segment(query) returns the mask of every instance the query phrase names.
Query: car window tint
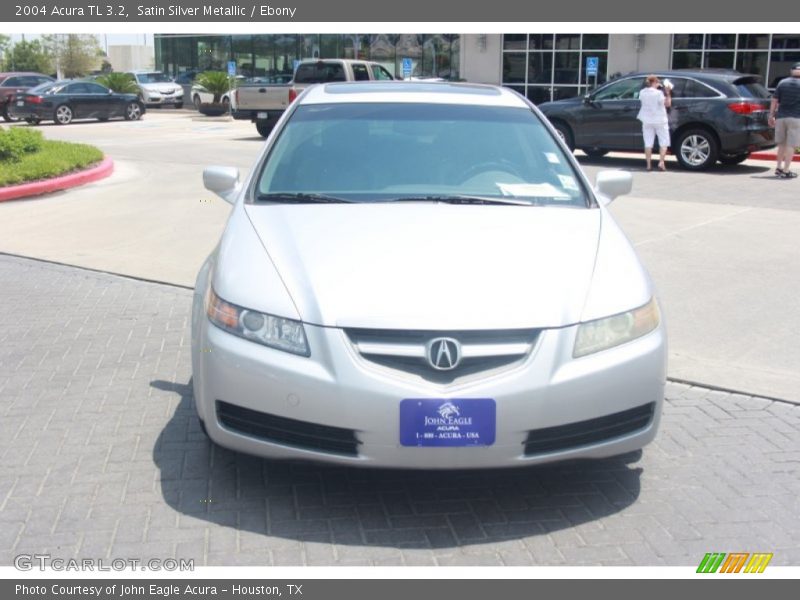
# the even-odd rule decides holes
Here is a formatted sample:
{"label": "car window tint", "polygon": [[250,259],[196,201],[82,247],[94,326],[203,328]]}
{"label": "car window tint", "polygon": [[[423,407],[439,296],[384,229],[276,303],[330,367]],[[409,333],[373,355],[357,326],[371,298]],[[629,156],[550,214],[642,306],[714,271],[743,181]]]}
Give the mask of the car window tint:
{"label": "car window tint", "polygon": [[395,198],[436,195],[476,195],[503,198],[514,198],[535,203],[588,207],[587,197],[580,179],[554,137],[532,111],[526,108],[414,103],[381,103],[311,104],[298,107],[281,132],[258,178],[257,193],[316,193],[333,195],[363,202],[376,202]]}
{"label": "car window tint", "polygon": [[88,93],[97,94],[107,94],[109,90],[106,88],[98,84],[89,83],[85,84],[87,88]]}
{"label": "car window tint", "polygon": [[321,83],[343,81],[347,81],[344,66],[340,63],[304,63],[299,65],[295,75],[295,82],[299,84],[306,83]]}
{"label": "car window tint", "polygon": [[10,77],[5,80],[2,85],[5,87],[18,87],[22,85],[20,82],[20,78],[18,77]]}
{"label": "car window tint", "polygon": [[644,77],[636,77],[627,79],[613,83],[598,91],[593,96],[593,101],[610,100],[614,100],[637,99],[644,83]]}
{"label": "car window tint", "polygon": [[684,97],[691,98],[710,98],[719,96],[718,92],[701,83],[694,80],[688,80],[687,83]]}
{"label": "car window tint", "polygon": [[766,99],[770,97],[770,93],[759,81],[750,79],[752,80],[740,80],[735,82],[735,86],[741,96],[747,98],[751,98]]}
{"label": "car window tint", "polygon": [[379,65],[372,65],[373,76],[375,80],[393,80],[392,76],[386,69]]}
{"label": "car window tint", "polygon": [[355,63],[352,65],[354,80],[359,81],[365,81],[369,80],[369,73],[365,64]]}
{"label": "car window tint", "polygon": [[687,84],[687,80],[685,78],[675,77],[664,78],[666,82],[667,78],[671,84],[672,83],[673,87],[671,93],[672,98],[679,98],[686,97],[685,94]]}
{"label": "car window tint", "polygon": [[73,84],[67,85],[64,91],[70,94],[81,94],[88,93],[87,85],[83,83],[77,83]]}

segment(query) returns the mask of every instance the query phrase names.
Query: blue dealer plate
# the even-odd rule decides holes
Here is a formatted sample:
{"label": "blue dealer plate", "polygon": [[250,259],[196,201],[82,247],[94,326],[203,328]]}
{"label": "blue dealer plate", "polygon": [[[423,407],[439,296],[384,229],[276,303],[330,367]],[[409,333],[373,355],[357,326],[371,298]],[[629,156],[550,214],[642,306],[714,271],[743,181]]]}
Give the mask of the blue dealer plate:
{"label": "blue dealer plate", "polygon": [[496,431],[496,405],[494,399],[405,399],[400,402],[400,442],[402,446],[424,446],[443,447],[488,446],[494,444]]}

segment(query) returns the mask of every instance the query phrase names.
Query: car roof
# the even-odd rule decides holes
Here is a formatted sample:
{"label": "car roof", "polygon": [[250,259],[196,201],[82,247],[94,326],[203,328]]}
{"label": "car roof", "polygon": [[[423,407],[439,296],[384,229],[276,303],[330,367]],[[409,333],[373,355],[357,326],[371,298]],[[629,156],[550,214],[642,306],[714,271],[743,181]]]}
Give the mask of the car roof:
{"label": "car roof", "polygon": [[688,68],[686,69],[657,70],[646,72],[629,73],[623,76],[625,78],[638,76],[643,77],[654,74],[660,77],[676,77],[683,76],[694,77],[700,79],[712,79],[728,81],[733,81],[743,78],[755,78],[760,80],[763,78],[756,74],[744,73],[731,69],[724,69],[712,68],[706,69]]}
{"label": "car roof", "polygon": [[466,83],[395,81],[360,81],[358,82],[339,82],[314,85],[300,98],[301,104],[364,103],[372,102],[456,104],[529,108],[526,100],[515,92],[505,88],[489,85]]}

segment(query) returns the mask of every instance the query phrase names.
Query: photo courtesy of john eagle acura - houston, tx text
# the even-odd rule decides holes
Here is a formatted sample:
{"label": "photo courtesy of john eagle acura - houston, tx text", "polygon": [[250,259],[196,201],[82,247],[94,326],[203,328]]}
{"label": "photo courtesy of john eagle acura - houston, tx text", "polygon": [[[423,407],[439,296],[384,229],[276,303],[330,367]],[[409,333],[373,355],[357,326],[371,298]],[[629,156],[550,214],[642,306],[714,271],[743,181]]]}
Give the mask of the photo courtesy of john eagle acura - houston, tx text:
{"label": "photo courtesy of john eagle acura - houston, tx text", "polygon": [[305,89],[277,122],[249,175],[242,182],[235,167],[209,167],[203,172],[205,186],[233,205],[224,233],[198,274],[193,300],[192,355],[194,398],[204,431],[218,445],[264,457],[302,459],[357,466],[437,469],[523,466],[567,459],[608,457],[640,449],[655,438],[664,397],[667,348],[665,327],[653,284],[629,242],[606,208],[610,201],[631,189],[631,173],[602,170],[591,184],[555,130],[532,103],[513,91],[488,85],[411,81],[325,83]]}

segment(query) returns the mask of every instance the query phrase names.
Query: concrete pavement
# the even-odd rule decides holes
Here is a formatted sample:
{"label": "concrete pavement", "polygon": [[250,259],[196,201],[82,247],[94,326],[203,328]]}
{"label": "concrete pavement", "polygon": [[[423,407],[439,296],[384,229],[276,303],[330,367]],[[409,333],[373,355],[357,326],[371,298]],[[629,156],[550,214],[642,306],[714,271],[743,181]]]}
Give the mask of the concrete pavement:
{"label": "concrete pavement", "polygon": [[[645,172],[642,158],[625,154],[595,161],[581,160],[590,176],[605,168],[625,168],[634,172],[634,195],[618,199],[611,208],[638,249],[657,286],[667,315],[671,346],[669,373],[674,378],[765,396],[800,402],[800,346],[796,343],[800,314],[796,308],[800,290],[800,253],[796,241],[800,232],[800,186],[796,180],[778,180],[771,176],[772,163],[753,161],[734,167],[719,167],[707,173],[680,172],[671,159],[668,173]],[[204,165],[223,164],[249,168],[263,142],[249,122],[207,122],[193,119],[191,113],[165,110],[149,112],[142,122],[84,123],[66,127],[40,126],[47,137],[95,143],[116,160],[116,174],[100,183],[43,198],[0,204],[0,251],[183,285],[192,286],[197,269],[218,240],[230,206],[203,189],[200,175]]]}

